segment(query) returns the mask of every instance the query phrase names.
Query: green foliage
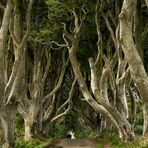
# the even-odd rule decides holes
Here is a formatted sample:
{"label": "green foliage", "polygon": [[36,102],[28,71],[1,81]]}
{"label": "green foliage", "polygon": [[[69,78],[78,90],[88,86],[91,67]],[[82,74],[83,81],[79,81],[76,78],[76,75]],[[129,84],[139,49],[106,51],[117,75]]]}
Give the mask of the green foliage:
{"label": "green foliage", "polygon": [[32,30],[32,33],[31,31],[30,35],[28,39],[30,42],[44,44],[46,43],[48,38],[50,37],[50,38],[55,36],[55,33],[48,28],[48,26],[45,26],[45,27],[38,30]]}
{"label": "green foliage", "polygon": [[48,16],[48,20],[49,18],[50,22],[53,21],[57,21],[55,22],[61,21],[62,18],[65,14],[66,8],[62,5],[63,4],[56,0],[47,0],[45,1],[49,8]]}
{"label": "green foliage", "polygon": [[[32,148],[36,147],[37,143],[36,143],[32,142],[34,143],[29,142],[25,142],[25,141],[21,139],[17,139],[16,143],[15,148]],[[39,148],[39,147],[38,146],[38,148]]]}
{"label": "green foliage", "polygon": [[54,123],[50,129],[50,133],[49,133],[52,138],[59,138],[63,137],[63,133],[64,129],[62,125],[59,124],[61,123],[56,122],[55,125]]}
{"label": "green foliage", "polygon": [[62,8],[61,5],[58,1],[52,0],[47,0],[43,1],[39,1],[35,3],[36,5],[36,7],[33,12],[33,21],[31,31],[29,36],[28,41],[32,43],[49,44],[50,41],[55,39],[58,35],[60,30],[59,31],[59,26],[56,24],[60,24],[58,23],[61,22],[61,18],[64,18],[62,17],[65,13],[63,12],[65,11],[63,6]]}
{"label": "green foliage", "polygon": [[134,129],[136,134],[142,134],[143,128],[143,116],[142,105],[139,103],[137,103],[137,115],[136,119],[135,128]]}
{"label": "green foliage", "polygon": [[38,139],[35,139],[29,142],[25,142],[23,139],[19,138],[16,140],[15,148],[41,148],[46,145],[50,143],[51,141],[51,139],[46,139],[42,140]]}
{"label": "green foliage", "polygon": [[135,125],[135,130],[134,130],[136,134],[142,134],[143,128],[143,126],[141,125]]}
{"label": "green foliage", "polygon": [[[110,132],[107,132],[100,134],[97,138],[98,143],[102,143],[99,145],[103,144],[101,145],[109,145],[109,147],[114,148],[147,148],[148,146],[148,141],[147,137],[144,137],[140,138],[142,137],[138,138],[140,137],[137,138],[133,141],[126,143],[125,143],[119,139],[119,137],[117,133]],[[99,148],[101,148],[100,146]]]}
{"label": "green foliage", "polygon": [[77,130],[75,134],[76,138],[94,138],[96,134],[95,133],[91,128],[86,128],[88,129],[79,129],[78,132]]}
{"label": "green foliage", "polygon": [[72,130],[76,131],[77,129],[78,127],[79,129],[79,124],[78,117],[76,112],[72,110],[71,112],[70,110],[70,113],[66,115],[64,123],[65,127],[65,132],[71,130]]}
{"label": "green foliage", "polygon": [[110,131],[106,132],[104,132],[99,135],[97,139],[100,139],[98,140],[103,139],[103,141],[104,141],[108,142],[106,143],[111,142],[113,146],[115,144],[122,142],[121,141],[118,136],[118,134]]}
{"label": "green foliage", "polygon": [[23,134],[24,128],[24,121],[21,115],[19,114],[16,115],[15,126],[15,132],[17,136],[21,136]]}

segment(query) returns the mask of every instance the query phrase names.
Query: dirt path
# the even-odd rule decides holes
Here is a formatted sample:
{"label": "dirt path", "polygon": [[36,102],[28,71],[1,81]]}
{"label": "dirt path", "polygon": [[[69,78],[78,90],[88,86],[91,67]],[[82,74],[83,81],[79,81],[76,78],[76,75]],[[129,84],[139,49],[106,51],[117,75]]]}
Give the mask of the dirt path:
{"label": "dirt path", "polygon": [[[99,146],[96,141],[97,140],[87,139],[58,139],[54,141],[49,145],[44,147],[45,148],[99,148]],[[104,145],[100,144],[100,147],[103,148],[110,148],[108,144]]]}

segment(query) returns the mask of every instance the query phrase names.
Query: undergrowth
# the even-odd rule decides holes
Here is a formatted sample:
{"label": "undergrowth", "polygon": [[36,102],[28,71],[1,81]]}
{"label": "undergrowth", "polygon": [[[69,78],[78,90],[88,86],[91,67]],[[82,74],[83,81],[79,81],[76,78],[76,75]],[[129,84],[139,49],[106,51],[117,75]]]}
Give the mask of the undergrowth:
{"label": "undergrowth", "polygon": [[[148,148],[148,137],[144,136],[146,137],[136,136],[137,137],[134,141],[125,143],[121,141],[118,137],[118,134],[111,132],[105,132],[107,133],[103,133],[96,137],[90,137],[96,139],[97,143],[98,143],[97,148],[105,148],[103,147],[112,148]],[[52,140],[51,138],[45,139],[34,139],[30,142],[26,142],[20,138],[17,138],[15,148],[42,148],[50,143]]]}
{"label": "undergrowth", "polygon": [[129,142],[125,143],[122,141],[121,140],[118,136],[118,134],[111,132],[108,132],[100,134],[97,138],[96,138],[98,142],[98,148],[102,148],[101,147],[102,144],[104,148],[106,144],[109,148],[148,148],[148,136],[139,136],[137,135],[134,141]]}
{"label": "undergrowth", "polygon": [[53,139],[46,139],[48,138],[44,139],[33,139],[32,141],[28,142],[27,142],[20,138],[17,138],[15,146],[15,148],[42,148],[46,145],[50,143],[52,140]]}

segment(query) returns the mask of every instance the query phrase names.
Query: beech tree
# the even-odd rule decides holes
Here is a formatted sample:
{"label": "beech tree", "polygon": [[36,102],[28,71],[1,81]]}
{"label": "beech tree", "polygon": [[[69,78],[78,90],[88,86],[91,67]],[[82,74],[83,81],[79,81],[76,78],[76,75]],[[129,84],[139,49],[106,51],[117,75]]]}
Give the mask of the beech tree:
{"label": "beech tree", "polygon": [[147,97],[148,83],[148,77],[146,71],[145,71],[143,63],[138,52],[138,50],[134,41],[133,34],[133,19],[135,18],[136,8],[138,2],[130,0],[131,1],[124,0],[122,8],[122,10],[119,17],[120,19],[120,42],[122,46],[126,58],[129,65],[131,74],[133,79],[139,88],[139,89],[141,93],[143,107],[144,123],[143,130],[143,134],[147,134],[148,130],[148,101]]}
{"label": "beech tree", "polygon": [[[32,9],[33,1],[30,1],[28,9],[27,18],[27,28],[26,32],[22,37],[22,31],[20,27],[20,17],[17,13],[13,16],[12,12],[13,6],[17,5],[15,11],[17,11],[18,2],[17,0],[14,4],[11,0],[7,2],[7,5],[4,13],[3,20],[1,27],[1,48],[2,46],[1,51],[1,58],[3,65],[1,65],[2,73],[1,78],[3,82],[1,86],[4,89],[0,92],[2,93],[1,104],[1,111],[2,109],[1,117],[1,121],[3,128],[4,132],[5,144],[6,147],[12,146],[15,140],[14,139],[14,123],[15,115],[17,110],[18,102],[22,101],[24,85],[23,83],[25,74],[24,70],[24,58],[26,41],[28,37],[30,28],[31,13]],[[7,68],[11,68],[12,67],[8,67],[10,61],[6,61],[6,53],[8,52],[8,48],[10,51],[12,48],[11,44],[7,44],[8,34],[8,28],[10,31],[10,33],[13,40],[15,60],[13,62],[13,66],[11,70]],[[18,28],[16,28],[16,25],[18,25]]]}
{"label": "beech tree", "polygon": [[0,32],[0,64],[1,62],[0,67],[0,86],[1,84],[0,91],[1,96],[0,99],[0,107],[1,111],[0,112],[0,116],[1,122],[0,122],[2,127],[4,139],[5,139],[5,143],[6,147],[13,144],[14,140],[14,136],[13,123],[16,109],[15,108],[15,103],[6,107],[5,108],[5,104],[7,100],[7,98],[5,96],[5,89],[7,82],[5,74],[5,53],[7,45],[8,34],[9,24],[11,16],[13,5],[11,0],[9,0],[5,9],[4,13],[1,27]]}

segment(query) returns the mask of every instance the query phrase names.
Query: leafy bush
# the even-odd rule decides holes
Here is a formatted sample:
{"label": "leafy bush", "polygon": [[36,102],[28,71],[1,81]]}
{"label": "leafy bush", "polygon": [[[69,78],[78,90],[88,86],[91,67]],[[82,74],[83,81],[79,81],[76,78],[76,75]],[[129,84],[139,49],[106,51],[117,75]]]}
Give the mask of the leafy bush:
{"label": "leafy bush", "polygon": [[49,133],[52,138],[59,138],[63,137],[63,133],[64,129],[62,126],[62,124],[61,126],[58,122],[53,125],[52,126],[50,129],[50,133]]}
{"label": "leafy bush", "polygon": [[25,142],[24,140],[18,139],[17,139],[16,143],[15,148],[34,148],[36,145],[36,143]]}
{"label": "leafy bush", "polygon": [[143,115],[142,106],[139,102],[137,105],[137,113],[135,126],[134,130],[136,134],[142,134],[143,128]]}
{"label": "leafy bush", "polygon": [[75,134],[76,138],[94,138],[95,136],[95,132],[90,128],[84,130],[83,128],[81,131],[81,129],[77,131],[76,132]]}
{"label": "leafy bush", "polygon": [[24,134],[24,121],[21,115],[19,114],[16,115],[15,124],[15,131],[16,137],[22,137]]}
{"label": "leafy bush", "polygon": [[[148,146],[148,138],[146,137],[138,137],[133,141],[125,143],[122,141],[121,140],[118,135],[117,133],[109,132],[105,132],[101,134],[96,138],[99,144],[101,143],[102,145],[109,145],[109,147],[114,148],[147,148]],[[100,147],[98,146],[98,148],[102,148]],[[106,146],[102,146],[104,147]]]}
{"label": "leafy bush", "polygon": [[143,130],[143,126],[141,125],[136,125],[135,128],[135,133],[138,134],[142,134]]}
{"label": "leafy bush", "polygon": [[46,139],[42,140],[38,139],[35,139],[29,142],[27,142],[20,138],[19,137],[16,141],[15,148],[41,148],[46,145],[50,143],[51,141],[51,139]]}

